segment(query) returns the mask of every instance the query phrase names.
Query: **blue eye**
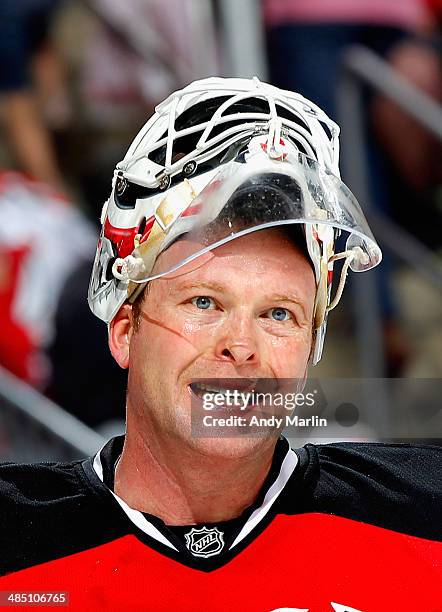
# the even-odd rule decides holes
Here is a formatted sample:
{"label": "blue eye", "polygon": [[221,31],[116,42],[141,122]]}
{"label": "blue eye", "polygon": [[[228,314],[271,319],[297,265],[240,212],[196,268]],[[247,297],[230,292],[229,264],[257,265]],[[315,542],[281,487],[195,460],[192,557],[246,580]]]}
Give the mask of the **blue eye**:
{"label": "blue eye", "polygon": [[215,304],[213,299],[206,296],[199,296],[191,300],[192,304],[196,306],[198,309],[205,310],[209,309],[209,308]]}
{"label": "blue eye", "polygon": [[268,310],[266,314],[271,318],[276,321],[286,321],[291,319],[292,318],[290,313],[287,309],[278,307],[280,308],[275,308]]}

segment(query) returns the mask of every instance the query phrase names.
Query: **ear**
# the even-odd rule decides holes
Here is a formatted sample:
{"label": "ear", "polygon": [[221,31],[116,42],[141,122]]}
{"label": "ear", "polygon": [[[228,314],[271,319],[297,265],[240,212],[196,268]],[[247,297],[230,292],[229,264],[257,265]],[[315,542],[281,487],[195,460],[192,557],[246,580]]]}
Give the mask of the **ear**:
{"label": "ear", "polygon": [[129,304],[124,304],[120,309],[117,314],[109,325],[109,336],[108,340],[111,353],[114,358],[120,367],[127,370],[129,363],[129,354],[130,342],[133,331],[133,327],[132,306]]}

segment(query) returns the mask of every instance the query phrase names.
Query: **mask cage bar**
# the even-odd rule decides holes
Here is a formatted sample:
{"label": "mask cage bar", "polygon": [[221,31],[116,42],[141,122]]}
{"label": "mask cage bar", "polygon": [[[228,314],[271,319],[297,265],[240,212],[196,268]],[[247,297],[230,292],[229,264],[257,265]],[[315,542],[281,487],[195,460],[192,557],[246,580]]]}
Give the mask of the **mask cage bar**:
{"label": "mask cage bar", "polygon": [[[263,113],[250,113],[242,112],[224,116],[219,119],[216,125],[221,125],[236,120],[248,121],[253,120],[260,121],[264,127],[272,119],[271,115]],[[138,153],[126,158],[118,164],[119,169],[125,169],[130,164],[132,164],[146,157],[153,151],[168,143],[169,139],[169,134],[159,140],[154,142],[151,146],[147,147]],[[307,130],[295,122],[287,119],[281,118],[282,125],[287,128],[291,129],[294,135],[305,138],[305,142],[311,139],[311,133]],[[175,138],[181,138],[199,131],[204,130],[209,126],[211,120],[177,131],[173,131]],[[205,148],[209,147],[222,138],[231,131],[240,131],[245,128],[243,123],[242,125],[233,126],[221,134],[219,134],[208,141],[204,141]],[[204,147],[197,145],[196,150],[200,150]],[[309,143],[307,146],[313,151]]]}
{"label": "mask cage bar", "polygon": [[[237,126],[233,126],[227,130],[206,142],[205,150],[201,151],[200,155],[195,155],[195,151],[192,151],[178,160],[167,168],[164,166],[164,173],[168,175],[172,175],[180,171],[188,161],[193,160],[201,162],[209,159],[238,140],[249,134],[251,136],[261,128],[267,130],[268,126],[264,124],[251,123],[243,124]],[[167,137],[157,142],[148,150],[142,152],[130,159],[117,165],[116,172],[122,171],[124,178],[142,186],[154,188],[158,185],[158,180],[155,176],[152,180],[147,179],[143,179],[137,175],[131,173],[127,170],[128,166],[133,164],[146,157],[152,151],[167,143]],[[296,140],[305,150],[307,154],[315,160],[317,156],[307,140],[302,137],[298,130],[286,129],[285,132],[292,140],[292,144],[296,147]],[[194,133],[199,130],[199,126],[195,126],[174,134],[180,137]],[[221,122],[224,123],[234,119],[240,119],[244,120],[246,114],[242,113],[237,115],[230,115]],[[215,150],[211,148],[219,142],[223,142],[221,146]],[[282,122],[282,127],[292,127],[286,124],[294,122]],[[236,136],[227,141],[224,139],[231,134]],[[261,119],[264,116],[256,116],[251,118]]]}
{"label": "mask cage bar", "polygon": [[[281,119],[281,125],[293,130],[291,135],[294,139],[298,138],[303,147],[321,163],[321,156],[324,162],[332,167],[339,176],[337,162],[339,154],[338,139],[339,127],[317,107],[300,96],[288,91],[285,97],[272,95],[272,86],[262,84],[255,78],[255,90],[249,84],[247,91],[238,86],[239,92],[232,86],[227,93],[235,94],[221,104],[209,121],[178,131],[174,130],[177,111],[180,102],[185,102],[186,95],[195,99],[195,93],[204,93],[206,100],[208,92],[219,91],[226,92],[226,87],[224,82],[218,84],[211,81],[204,87],[200,84],[175,93],[157,107],[157,114],[148,121],[132,145],[125,159],[118,165],[118,169],[125,171],[132,164],[146,157],[154,150],[166,144],[166,163],[163,169],[169,175],[183,166],[183,157],[176,164],[171,164],[174,139],[203,130],[203,133],[197,145],[197,149],[212,147],[219,137],[223,138],[230,130],[209,140],[208,136],[215,126],[234,120],[254,120],[266,122],[276,118]],[[262,99],[269,104],[270,113],[239,113],[221,116],[228,108],[237,102],[251,97]],[[167,136],[157,141],[137,154],[136,150],[140,147],[144,138],[156,123],[167,117],[168,129]],[[309,128],[310,132],[295,122],[277,115],[276,102],[284,108],[303,121]],[[312,139],[315,143],[319,154],[315,155],[308,143]],[[298,105],[304,104],[302,111],[289,103],[294,102]],[[329,129],[331,138],[327,133],[321,122]],[[158,183],[154,181],[145,186],[154,186]],[[188,155],[195,158],[195,150]],[[233,128],[244,129],[244,124]],[[307,119],[310,114],[314,116],[311,120]],[[130,150],[135,152],[130,155]]]}

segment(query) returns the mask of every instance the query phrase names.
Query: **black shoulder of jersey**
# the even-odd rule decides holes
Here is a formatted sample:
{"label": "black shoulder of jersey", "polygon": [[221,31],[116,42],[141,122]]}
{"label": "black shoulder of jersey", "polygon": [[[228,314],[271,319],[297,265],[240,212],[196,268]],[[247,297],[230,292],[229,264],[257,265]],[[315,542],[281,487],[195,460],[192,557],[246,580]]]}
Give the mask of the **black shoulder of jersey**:
{"label": "black shoulder of jersey", "polygon": [[[120,535],[122,526],[117,514],[113,517],[108,504],[104,511],[102,498],[92,488],[84,474],[80,461],[68,463],[46,463],[26,464],[0,463],[0,575],[41,563],[66,555],[74,553],[111,540]],[[103,526],[97,531],[97,524]],[[97,522],[97,512],[101,519]]]}
{"label": "black shoulder of jersey", "polygon": [[[323,513],[336,515],[427,539],[442,540],[440,513],[442,501],[442,452],[439,447],[399,444],[338,443],[323,445],[308,445],[296,451],[300,462],[273,507],[273,514]],[[116,503],[112,503],[112,494],[100,483],[95,487],[83,471],[82,461],[68,463],[0,464],[0,576],[110,542],[132,532],[132,526]]]}
{"label": "black shoulder of jersey", "polygon": [[442,448],[437,446],[406,444],[365,443],[335,443],[320,445],[308,444],[300,449],[296,449],[299,459],[299,464],[290,483],[279,500],[279,511],[286,513],[322,512],[360,521],[425,539],[442,540],[441,508],[442,504]]}

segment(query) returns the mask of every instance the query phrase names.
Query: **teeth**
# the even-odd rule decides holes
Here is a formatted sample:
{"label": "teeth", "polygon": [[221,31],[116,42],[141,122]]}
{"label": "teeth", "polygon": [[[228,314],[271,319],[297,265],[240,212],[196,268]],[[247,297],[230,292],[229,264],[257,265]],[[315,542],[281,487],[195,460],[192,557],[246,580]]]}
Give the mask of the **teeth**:
{"label": "teeth", "polygon": [[197,384],[193,383],[192,387],[195,391],[202,392],[218,393],[225,394],[232,393],[237,390],[239,394],[240,393],[248,392],[251,390],[241,390],[229,388],[214,387],[209,385],[203,384]]}
{"label": "teeth", "polygon": [[229,389],[217,387],[213,387],[208,385],[202,384],[194,384],[192,386],[195,391],[202,392],[216,393],[227,394],[227,392],[232,392],[233,390],[234,389]]}
{"label": "teeth", "polygon": [[[231,398],[231,394],[236,390],[231,388],[226,388],[216,387],[204,384],[192,383],[191,386],[192,390],[198,397],[202,398],[205,393],[218,394],[224,395],[226,402]],[[247,406],[254,405],[254,398],[253,393],[247,398]],[[239,394],[245,394],[255,390],[243,390],[237,390]],[[262,404],[262,399],[260,398],[256,404]],[[239,405],[243,405],[241,401]]]}

